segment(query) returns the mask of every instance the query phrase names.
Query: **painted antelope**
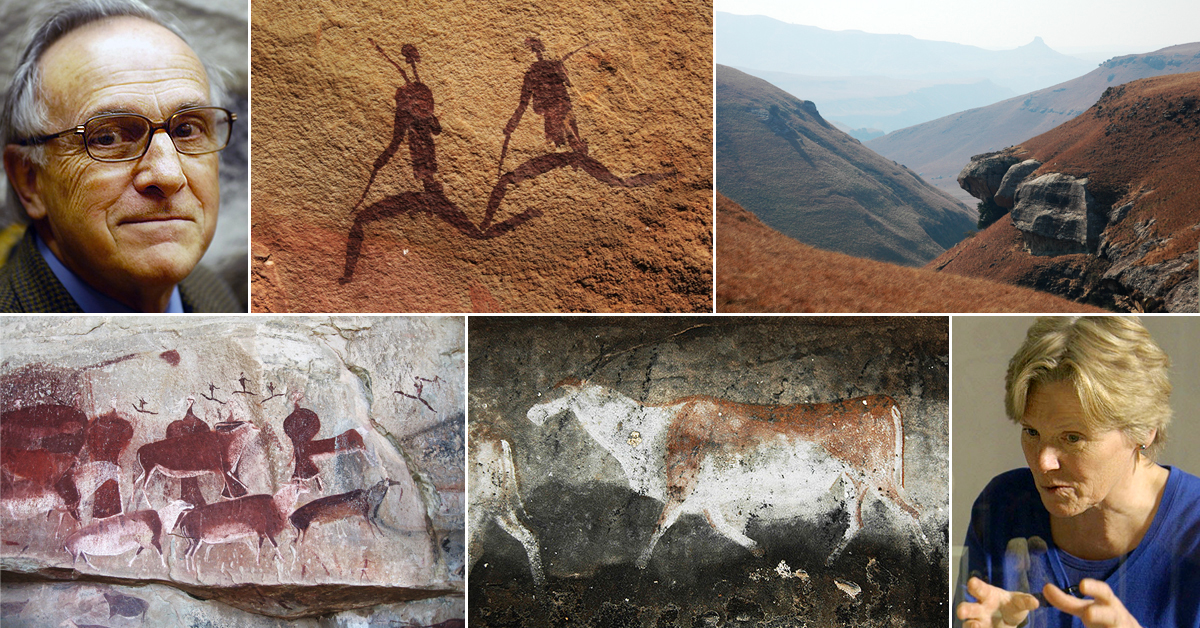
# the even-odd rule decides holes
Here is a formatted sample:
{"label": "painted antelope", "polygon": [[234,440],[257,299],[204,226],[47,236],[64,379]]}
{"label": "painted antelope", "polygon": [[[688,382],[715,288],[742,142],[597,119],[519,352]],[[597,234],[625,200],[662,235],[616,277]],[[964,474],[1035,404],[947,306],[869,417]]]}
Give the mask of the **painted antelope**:
{"label": "painted antelope", "polygon": [[285,528],[288,516],[291,512],[298,495],[308,490],[302,483],[293,481],[283,485],[275,495],[256,494],[225,501],[216,502],[192,509],[181,517],[178,524],[182,536],[190,542],[184,558],[195,568],[195,555],[202,544],[215,545],[227,543],[247,538],[257,539],[256,554],[256,564],[259,560],[263,539],[268,539],[277,550],[278,546],[276,539]]}
{"label": "painted antelope", "polygon": [[292,478],[304,480],[315,479],[319,491],[321,487],[320,472],[316,464],[317,460],[333,458],[343,454],[359,453],[370,462],[379,463],[367,449],[360,433],[352,429],[331,438],[313,440],[322,427],[318,416],[314,411],[300,407],[297,400],[294,410],[283,422],[284,431],[293,444],[295,467]]}
{"label": "painted antelope", "polygon": [[135,490],[141,490],[143,495],[151,477],[156,471],[166,476],[176,478],[191,478],[213,473],[224,480],[223,496],[239,496],[247,494],[246,488],[235,474],[237,465],[243,452],[250,442],[260,433],[260,429],[248,422],[230,421],[216,425],[216,431],[198,431],[146,444],[138,449],[137,458],[142,470],[135,480]]}
{"label": "painted antelope", "polygon": [[518,541],[525,549],[535,583],[540,586],[545,582],[540,556],[540,547],[536,537],[524,522],[527,518],[519,492],[510,446],[506,440],[484,437],[474,430],[471,435],[471,444],[474,458],[468,468],[471,497],[468,556],[470,569],[484,552],[483,542],[486,525],[493,520],[499,527]]}
{"label": "painted antelope", "polygon": [[64,549],[71,554],[74,564],[81,555],[87,564],[94,567],[88,556],[116,556],[137,549],[129,564],[148,546],[156,549],[165,568],[166,564],[161,544],[164,529],[169,531],[174,527],[181,514],[193,506],[181,500],[174,500],[159,511],[146,510],[100,519],[69,535],[64,542]]}
{"label": "painted antelope", "polygon": [[866,494],[873,489],[883,501],[912,518],[921,539],[919,513],[903,492],[903,427],[900,409],[890,396],[874,395],[829,403],[785,405],[751,405],[704,396],[686,397],[661,406],[645,405],[615,391],[591,383],[572,380],[561,383],[562,397],[531,407],[526,416],[536,424],[569,409],[595,441],[611,453],[621,464],[632,490],[665,503],[649,543],[636,562],[639,568],[647,566],[656,543],[681,514],[703,514],[710,525],[719,533],[760,556],[762,549],[744,533],[750,518],[819,517],[811,508],[841,478],[847,505],[854,503],[847,530],[826,561],[831,565],[862,526],[861,509]]}
{"label": "painted antelope", "polygon": [[[297,532],[296,542],[302,541],[306,536],[308,528],[316,523],[325,524],[360,515],[368,524],[374,535],[378,526],[379,510],[390,486],[396,486],[401,483],[385,478],[366,490],[358,489],[345,493],[317,498],[295,510],[288,518]],[[398,489],[403,496],[402,489]]]}

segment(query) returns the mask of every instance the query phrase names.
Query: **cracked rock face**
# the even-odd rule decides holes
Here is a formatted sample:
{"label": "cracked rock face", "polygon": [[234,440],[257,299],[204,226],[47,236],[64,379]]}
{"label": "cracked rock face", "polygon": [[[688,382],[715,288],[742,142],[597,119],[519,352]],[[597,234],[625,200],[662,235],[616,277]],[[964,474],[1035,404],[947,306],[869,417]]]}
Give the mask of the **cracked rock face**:
{"label": "cracked rock face", "polygon": [[[1,561],[5,575],[4,600],[29,599],[38,613],[6,607],[5,625],[95,624],[104,592],[139,598],[126,605],[159,620],[146,625],[177,625],[184,611],[226,626],[233,616],[251,626],[270,617],[292,619],[348,611],[370,616],[382,604],[392,616],[423,617],[427,625],[461,616],[463,565],[463,321],[459,318],[161,318],[0,318],[5,349],[0,378],[4,445]],[[405,602],[436,599],[436,611],[405,614]],[[196,602],[176,604],[174,598],[219,599],[220,612]],[[126,588],[152,582],[160,586],[135,595]]]}
{"label": "cracked rock face", "polygon": [[[563,319],[471,320],[470,613],[471,626],[554,625],[568,620],[586,625],[663,626],[728,625],[886,625],[943,622],[946,615],[946,322],[920,319]],[[869,488],[896,485],[896,494]],[[856,526],[860,493],[862,526]]]}
{"label": "cracked rock face", "polygon": [[1018,186],[1032,173],[1043,164],[1037,160],[1029,159],[1010,167],[1003,177],[994,197],[995,203],[999,206],[1011,210],[1016,199]]}
{"label": "cracked rock face", "polygon": [[1087,189],[1087,180],[1059,173],[1051,173],[1023,183],[1017,188],[1016,203],[1011,212],[1013,224],[1023,233],[1027,249],[1034,255],[1055,255],[1093,252],[1103,224],[1096,203]]}

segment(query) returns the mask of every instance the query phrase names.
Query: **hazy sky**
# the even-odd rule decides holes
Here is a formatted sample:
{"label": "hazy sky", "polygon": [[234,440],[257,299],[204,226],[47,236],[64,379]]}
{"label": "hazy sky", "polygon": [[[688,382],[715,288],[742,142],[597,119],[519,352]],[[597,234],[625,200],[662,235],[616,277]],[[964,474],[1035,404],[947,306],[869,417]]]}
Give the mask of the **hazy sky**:
{"label": "hazy sky", "polygon": [[1172,45],[1200,41],[1200,0],[1013,0],[998,1],[960,0],[715,0],[715,10],[732,13],[765,15],[790,23],[814,26],[830,30],[861,30],[869,33],[910,35],[922,39],[960,43],[991,49],[1009,49],[1030,43],[1036,36],[1041,36],[1050,47],[1065,53],[1084,51],[1112,51],[1121,53],[1148,52]]}

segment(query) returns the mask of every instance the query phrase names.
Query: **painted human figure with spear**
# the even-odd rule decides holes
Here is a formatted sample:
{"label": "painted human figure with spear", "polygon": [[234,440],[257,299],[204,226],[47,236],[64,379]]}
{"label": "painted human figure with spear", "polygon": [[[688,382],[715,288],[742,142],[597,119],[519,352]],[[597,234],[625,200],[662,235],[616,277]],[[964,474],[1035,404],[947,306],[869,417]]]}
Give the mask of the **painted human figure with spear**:
{"label": "painted human figure with spear", "polygon": [[405,85],[399,87],[395,94],[396,105],[395,122],[391,142],[374,163],[372,173],[358,204],[364,200],[378,172],[394,155],[407,137],[414,177],[421,182],[426,192],[442,192],[442,184],[435,179],[437,167],[433,135],[441,134],[441,126],[434,112],[434,102],[431,90],[421,82],[416,65],[421,59],[417,48],[411,44],[403,45],[401,52],[411,69],[413,76],[411,81],[402,66],[390,58],[377,43],[371,40],[376,49],[398,70],[405,81]]}
{"label": "painted human figure with spear", "polygon": [[588,151],[588,143],[580,138],[567,89],[571,84],[564,64],[572,55],[595,43],[590,42],[557,60],[543,58],[545,47],[540,39],[529,37],[523,42],[538,57],[525,73],[518,107],[504,128],[505,139],[502,149],[499,169],[503,173],[503,163],[512,134],[516,129],[527,107],[531,104],[534,112],[543,116],[546,139],[557,146],[568,144],[573,151],[586,155]]}

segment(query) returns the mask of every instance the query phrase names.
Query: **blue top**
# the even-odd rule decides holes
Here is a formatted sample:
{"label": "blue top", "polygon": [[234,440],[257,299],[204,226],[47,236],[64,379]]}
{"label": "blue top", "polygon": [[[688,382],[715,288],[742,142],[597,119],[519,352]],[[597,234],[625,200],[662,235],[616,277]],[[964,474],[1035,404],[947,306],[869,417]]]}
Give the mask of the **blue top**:
{"label": "blue top", "polygon": [[[34,236],[39,251],[54,275],[85,313],[141,313],[98,291],[63,264],[41,239]],[[165,314],[178,314],[185,313],[178,285],[173,290]]]}
{"label": "blue top", "polygon": [[[1158,509],[1147,533],[1137,547],[1127,555],[1108,561],[1082,561],[1057,548],[1052,539],[1049,514],[1044,507],[1028,468],[1009,471],[993,479],[975,502],[965,543],[965,555],[954,607],[965,598],[975,601],[965,591],[965,581],[973,575],[1003,589],[1039,594],[1047,581],[1065,590],[1078,585],[1078,574],[1115,567],[1105,581],[1137,621],[1146,628],[1163,626],[1200,628],[1200,478],[1168,466],[1169,474]],[[1028,627],[1066,627],[1083,625],[1081,621],[1042,602],[1042,607],[1030,613]]]}

